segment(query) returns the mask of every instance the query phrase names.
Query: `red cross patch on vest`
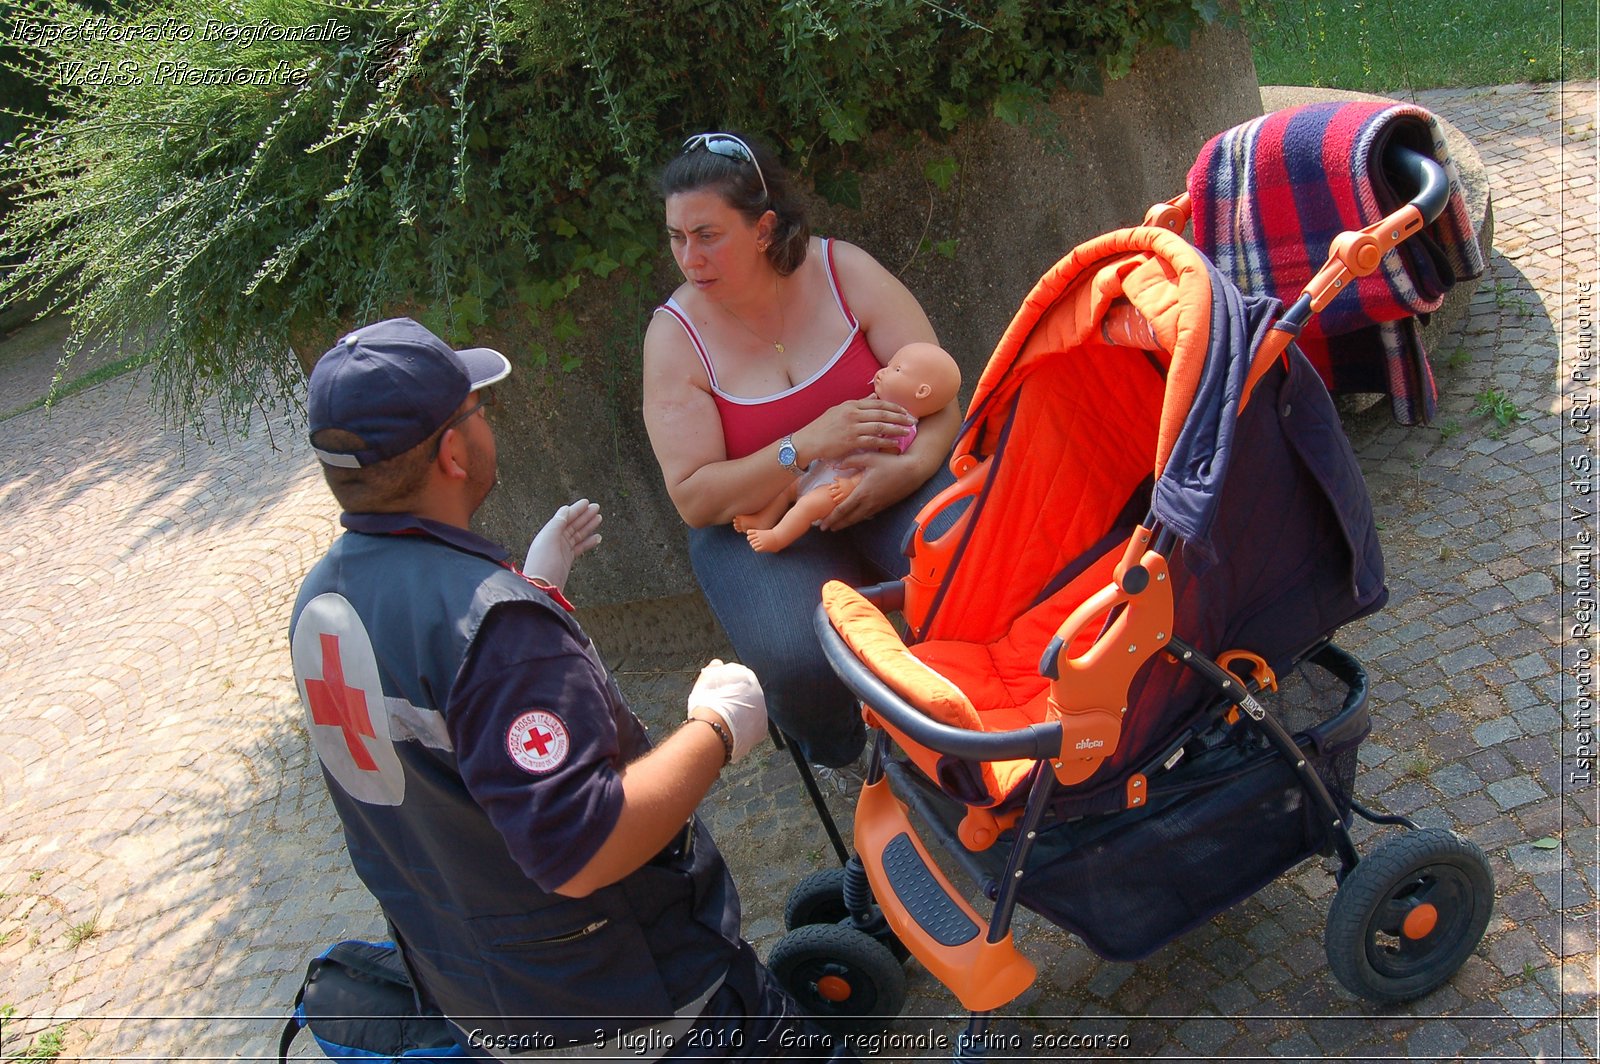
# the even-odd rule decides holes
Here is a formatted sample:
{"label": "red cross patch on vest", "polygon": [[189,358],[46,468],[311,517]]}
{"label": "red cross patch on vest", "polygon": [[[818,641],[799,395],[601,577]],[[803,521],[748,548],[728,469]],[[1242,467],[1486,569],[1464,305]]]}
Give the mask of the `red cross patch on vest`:
{"label": "red cross patch on vest", "polygon": [[292,661],[313,745],[323,764],[335,781],[356,800],[383,805],[401,805],[405,790],[405,776],[391,737],[389,714],[370,637],[351,604],[337,593],[324,593],[307,604],[299,616],[291,640]]}

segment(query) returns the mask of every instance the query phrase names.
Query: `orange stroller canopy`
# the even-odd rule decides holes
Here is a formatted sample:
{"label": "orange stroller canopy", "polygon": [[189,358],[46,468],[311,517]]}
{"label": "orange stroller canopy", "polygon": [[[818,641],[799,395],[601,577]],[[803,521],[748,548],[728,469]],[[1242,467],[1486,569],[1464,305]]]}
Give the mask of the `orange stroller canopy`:
{"label": "orange stroller canopy", "polygon": [[[906,649],[870,606],[839,585],[824,592],[829,614],[861,659],[932,719],[966,731],[1003,732],[1057,719],[1070,724],[1068,739],[1090,759],[1055,767],[1063,782],[1119,788],[1127,770],[1196,706],[1194,682],[1164,664],[1159,644],[1178,628],[1206,654],[1240,647],[1274,666],[1300,654],[1337,625],[1382,603],[1382,565],[1360,476],[1327,397],[1302,357],[1263,343],[1280,303],[1243,297],[1190,245],[1166,229],[1140,226],[1090,240],[1057,263],[1027,296],[982,375],[951,462],[959,482],[926,508],[912,537],[903,613],[919,641]],[[1030,760],[968,762],[912,744],[901,745],[948,792],[975,806],[1005,804],[1031,766]],[[1135,598],[1118,590],[1132,565],[1161,566],[1159,592]],[[1150,555],[1154,528],[1164,533],[1159,555]]]}

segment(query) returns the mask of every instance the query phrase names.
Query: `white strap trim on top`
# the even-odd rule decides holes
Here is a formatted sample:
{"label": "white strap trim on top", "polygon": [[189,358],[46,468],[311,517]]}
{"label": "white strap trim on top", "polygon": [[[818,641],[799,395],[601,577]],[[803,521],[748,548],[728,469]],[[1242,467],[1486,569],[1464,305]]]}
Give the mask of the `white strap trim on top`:
{"label": "white strap trim on top", "polygon": [[722,394],[717,385],[715,372],[704,344],[688,315],[674,297],[669,297],[665,303],[656,309],[657,313],[665,311],[674,317],[684,329],[690,340],[707,373],[712,390],[718,394]]}
{"label": "white strap trim on top", "polygon": [[849,341],[859,329],[859,322],[849,310],[844,300],[835,275],[832,253],[832,238],[823,238],[822,243],[826,275],[837,306],[844,320],[851,328],[851,333],[846,342],[847,346]]}
{"label": "white strap trim on top", "polygon": [[843,342],[825,364],[809,377],[778,393],[756,398],[733,395],[720,388],[705,344],[694,327],[688,315],[674,297],[670,297],[656,312],[665,310],[678,320],[691,340],[699,357],[706,369],[712,393],[736,405],[755,406],[780,400],[805,389],[827,374],[843,356],[853,342],[860,329],[859,321],[847,310],[834,274],[831,253],[831,238],[823,238],[822,243],[825,271],[831,291],[842,318],[851,327]]}

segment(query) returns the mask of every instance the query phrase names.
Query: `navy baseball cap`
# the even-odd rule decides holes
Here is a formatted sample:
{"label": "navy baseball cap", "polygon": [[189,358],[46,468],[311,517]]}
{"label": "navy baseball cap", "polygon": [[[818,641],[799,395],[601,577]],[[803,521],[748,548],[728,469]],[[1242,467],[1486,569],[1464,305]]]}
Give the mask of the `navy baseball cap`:
{"label": "navy baseball cap", "polygon": [[356,469],[392,458],[420,444],[446,423],[469,393],[504,379],[512,368],[506,356],[487,347],[456,350],[411,318],[393,318],[360,328],[346,335],[315,364],[308,383],[308,429],[313,438],[323,429],[340,429],[361,438],[365,446],[347,453],[312,447],[319,459],[330,465]]}

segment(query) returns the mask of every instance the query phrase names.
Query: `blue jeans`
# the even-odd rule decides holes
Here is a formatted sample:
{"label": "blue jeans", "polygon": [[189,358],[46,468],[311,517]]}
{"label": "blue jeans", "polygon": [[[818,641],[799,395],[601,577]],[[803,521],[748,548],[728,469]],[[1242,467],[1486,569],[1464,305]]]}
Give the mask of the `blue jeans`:
{"label": "blue jeans", "polygon": [[796,742],[809,761],[835,767],[851,764],[863,749],[865,732],[856,700],[829,667],[813,630],[813,618],[824,582],[834,578],[855,587],[903,577],[909,568],[901,547],[918,511],[953,480],[947,469],[942,469],[912,495],[867,520],[833,533],[811,529],[780,553],[766,554],[753,551],[745,536],[726,524],[688,531],[692,568],[713,612],[731,642],[739,661],[753,669],[762,684],[771,721]]}

